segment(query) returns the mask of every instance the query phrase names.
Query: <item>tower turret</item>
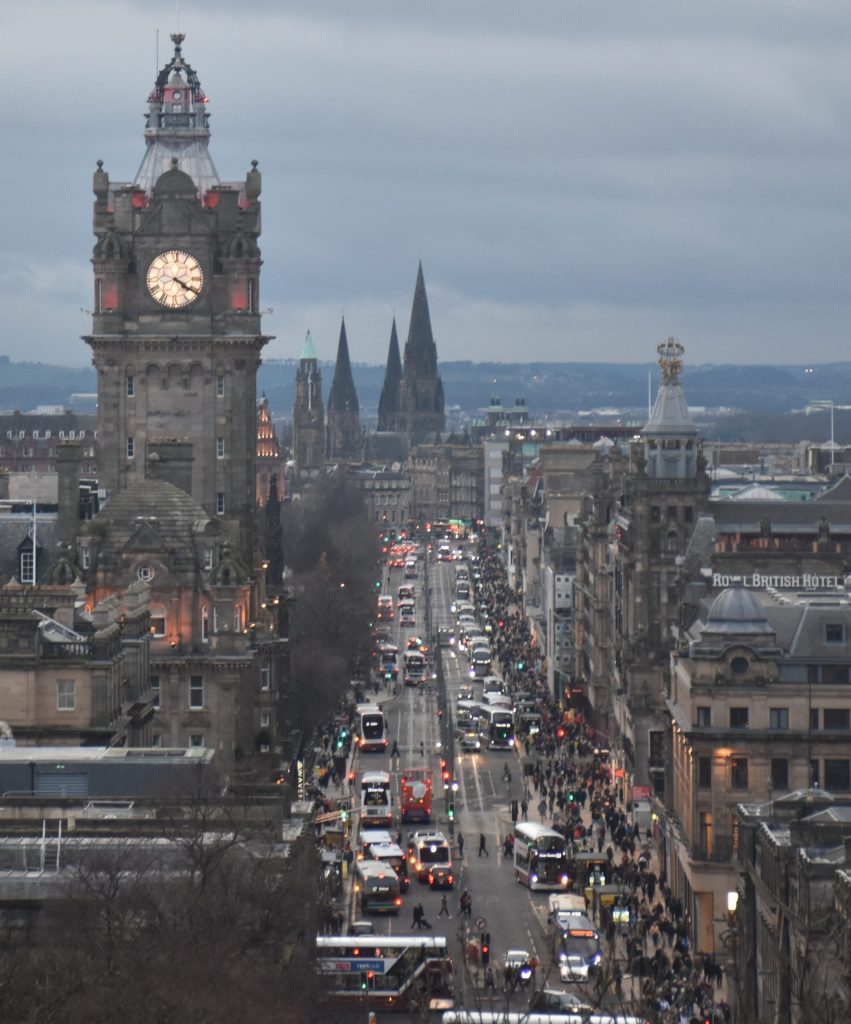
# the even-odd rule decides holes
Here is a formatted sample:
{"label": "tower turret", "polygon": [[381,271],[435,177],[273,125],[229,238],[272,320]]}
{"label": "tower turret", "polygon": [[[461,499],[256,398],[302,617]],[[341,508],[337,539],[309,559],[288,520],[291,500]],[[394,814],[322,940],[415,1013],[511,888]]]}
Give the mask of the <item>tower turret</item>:
{"label": "tower turret", "polygon": [[689,479],[697,476],[698,429],[691,417],[680,380],[683,360],[684,348],[676,339],[669,337],[657,347],[662,378],[656,400],[649,419],[643,431],[646,471],[649,477],[657,479]]}
{"label": "tower turret", "polygon": [[322,379],[310,330],[307,331],[296,377],[296,395],[293,411],[293,454],[297,478],[317,476],[321,472],[325,447],[325,418],[321,387]]}

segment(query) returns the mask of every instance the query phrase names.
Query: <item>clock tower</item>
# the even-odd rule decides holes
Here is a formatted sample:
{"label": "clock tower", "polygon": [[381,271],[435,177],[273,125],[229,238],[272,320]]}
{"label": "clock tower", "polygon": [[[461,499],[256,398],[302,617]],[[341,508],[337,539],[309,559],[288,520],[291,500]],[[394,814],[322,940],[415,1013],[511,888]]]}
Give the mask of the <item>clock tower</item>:
{"label": "clock tower", "polygon": [[150,97],[145,131],[146,153],[132,182],[112,182],[99,160],[94,176],[94,299],[92,333],[84,339],[91,347],[98,380],[98,417],[101,485],[114,496],[146,477],[150,460],[158,461],[156,475],[183,487],[211,516],[232,521],[239,553],[246,564],[253,566],[256,426],[256,373],[267,337],[262,334],[259,306],[261,177],[254,160],[243,182],[222,182],[210,156],[208,100],[194,71],[181,54],[182,35],[174,34],[174,54],[158,76]]}

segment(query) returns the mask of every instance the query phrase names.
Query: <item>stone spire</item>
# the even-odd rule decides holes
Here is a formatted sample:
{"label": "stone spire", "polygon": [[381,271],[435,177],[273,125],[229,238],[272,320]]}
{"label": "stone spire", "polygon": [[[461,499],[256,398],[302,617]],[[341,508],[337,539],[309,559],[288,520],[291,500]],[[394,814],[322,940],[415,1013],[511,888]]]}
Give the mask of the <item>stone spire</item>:
{"label": "stone spire", "polygon": [[318,475],[322,467],[325,448],[325,415],[322,397],[322,379],[311,334],[308,330],[305,340],[296,377],[296,395],[293,411],[293,454],[297,478],[312,477]]}
{"label": "stone spire", "polygon": [[379,400],[378,413],[378,432],[393,432],[399,430],[399,413],[400,385],[402,377],[402,368],[395,316],[392,325],[384,382]]}
{"label": "stone spire", "polygon": [[145,130],[146,152],[133,183],[137,187],[150,194],[154,184],[163,174],[174,166],[188,175],[202,194],[221,183],[208,148],[210,134],[207,107],[208,99],[193,68],[183,59],[181,45],[185,37],[177,32],[171,36],[175,48],[173,56],[160,72],[148,99],[149,105]]}
{"label": "stone spire", "polygon": [[437,368],[437,352],[432,333],[429,308],[421,262],[418,271],[408,335],[405,347],[402,383],[400,387],[400,400],[399,423],[411,442],[416,443],[427,436],[442,433],[445,424],[443,387]]}
{"label": "stone spire", "polygon": [[647,474],[656,479],[682,479],[694,477],[697,473],[697,445],[698,431],[687,406],[680,378],[684,348],[676,339],[670,337],[657,346],[662,379],[652,412],[643,432]]}
{"label": "stone spire", "polygon": [[341,327],[335,370],[327,405],[327,454],[330,459],[345,458],[354,458],[358,453],[360,441],[359,406],[352,373],[344,318]]}

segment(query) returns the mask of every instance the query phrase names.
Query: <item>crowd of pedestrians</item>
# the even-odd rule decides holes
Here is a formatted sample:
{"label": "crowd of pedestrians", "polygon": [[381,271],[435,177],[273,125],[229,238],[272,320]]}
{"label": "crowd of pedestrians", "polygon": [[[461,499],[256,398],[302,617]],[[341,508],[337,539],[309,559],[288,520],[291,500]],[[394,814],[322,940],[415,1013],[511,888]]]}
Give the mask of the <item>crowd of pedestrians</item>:
{"label": "crowd of pedestrians", "polygon": [[630,999],[640,999],[642,1011],[656,1024],[730,1023],[732,1014],[723,994],[723,970],[712,954],[692,953],[689,940],[689,922],[682,903],[670,890],[663,866],[657,862],[650,828],[643,833],[631,819],[631,808],[613,777],[607,749],[580,709],[561,710],[554,702],[541,669],[541,656],[522,610],[522,597],[511,588],[502,560],[494,549],[482,549],[479,561],[478,599],[484,603],[492,628],[494,654],[515,699],[533,701],[540,716],[539,731],[520,737],[526,755],[523,800],[511,802],[511,820],[527,820],[531,807],[537,811],[539,819],[567,836],[572,854],[590,850],[606,857],[598,882],[623,887],[622,905],[629,908],[629,923],[616,923],[608,907],[590,907],[608,949],[609,972],[598,975],[613,982],[608,999],[622,1000],[626,982],[630,982]]}

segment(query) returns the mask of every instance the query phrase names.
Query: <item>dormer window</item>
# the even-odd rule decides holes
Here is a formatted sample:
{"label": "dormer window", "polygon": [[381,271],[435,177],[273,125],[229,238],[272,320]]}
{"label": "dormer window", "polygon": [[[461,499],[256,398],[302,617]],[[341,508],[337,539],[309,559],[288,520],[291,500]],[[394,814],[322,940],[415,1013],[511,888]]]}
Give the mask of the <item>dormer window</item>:
{"label": "dormer window", "polygon": [[844,628],[844,624],[840,623],[827,623],[825,626],[825,643],[832,644],[841,644],[845,642]]}

